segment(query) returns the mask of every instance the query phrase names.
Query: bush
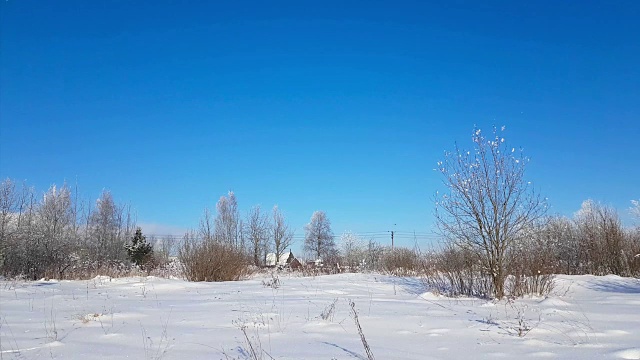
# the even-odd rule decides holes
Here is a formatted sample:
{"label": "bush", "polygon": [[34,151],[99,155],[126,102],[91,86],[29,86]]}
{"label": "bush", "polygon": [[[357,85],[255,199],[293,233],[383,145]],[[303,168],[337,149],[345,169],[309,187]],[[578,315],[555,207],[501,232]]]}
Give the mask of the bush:
{"label": "bush", "polygon": [[382,259],[384,270],[394,275],[401,276],[416,275],[418,271],[422,269],[420,258],[415,251],[405,248],[393,248],[395,249],[390,249],[385,252]]}
{"label": "bush", "polygon": [[192,238],[187,238],[180,247],[178,257],[182,267],[184,276],[190,281],[237,281],[247,276],[249,271],[249,259],[242,251],[229,244],[220,243],[213,240],[202,241]]}
{"label": "bush", "polygon": [[[449,296],[468,296],[484,298],[491,298],[495,296],[493,280],[488,271],[488,267],[484,266],[477,252],[453,246],[449,246],[439,252],[433,253],[427,257],[424,270],[423,283],[433,291]],[[504,282],[505,295],[511,297],[518,297],[526,295],[546,295],[552,290],[554,278],[548,266],[552,259],[545,257],[542,247],[536,247],[537,243],[527,241],[516,251],[509,252],[508,275]]]}
{"label": "bush", "polygon": [[509,275],[506,281],[505,287],[508,295],[514,297],[519,297],[525,295],[534,295],[543,296],[548,294],[553,288],[554,278],[553,274],[558,265],[553,256],[553,250],[545,240],[545,238],[532,238],[521,241],[516,248],[509,253],[509,262],[508,267]]}
{"label": "bush", "polygon": [[448,246],[439,252],[433,253],[428,256],[426,261],[424,270],[423,283],[433,291],[437,293],[441,293],[450,296],[472,296],[484,298],[490,298],[494,292],[492,278],[484,269],[481,265],[479,256],[473,251],[462,249],[452,246]]}

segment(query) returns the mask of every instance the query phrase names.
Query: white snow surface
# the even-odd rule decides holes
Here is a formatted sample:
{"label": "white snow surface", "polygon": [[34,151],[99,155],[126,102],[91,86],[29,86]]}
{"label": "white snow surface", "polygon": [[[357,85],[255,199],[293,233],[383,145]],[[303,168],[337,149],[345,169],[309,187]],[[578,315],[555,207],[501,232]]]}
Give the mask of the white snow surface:
{"label": "white snow surface", "polygon": [[493,359],[497,358],[640,359],[640,280],[613,276],[557,276],[555,289],[549,297],[494,301],[471,298],[449,298],[432,294],[415,278],[401,278],[375,274],[347,274],[307,277],[279,273],[280,285],[276,288],[265,286],[272,276],[237,282],[213,283],[192,283],[181,280],[156,278],[117,278],[100,277],[87,281],[48,281],[24,282],[0,281],[0,356],[6,359],[251,359],[251,349],[241,330],[243,326],[254,347],[263,359],[367,359],[360,337],[350,312],[349,299],[354,301],[365,337],[376,359]]}

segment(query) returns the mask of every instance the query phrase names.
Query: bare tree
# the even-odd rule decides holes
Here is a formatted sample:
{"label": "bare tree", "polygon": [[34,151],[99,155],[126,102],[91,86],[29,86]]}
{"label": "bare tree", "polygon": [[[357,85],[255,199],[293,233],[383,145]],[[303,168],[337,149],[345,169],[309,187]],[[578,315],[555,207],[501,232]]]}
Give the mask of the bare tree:
{"label": "bare tree", "polygon": [[236,196],[232,191],[229,191],[228,196],[221,196],[216,205],[217,214],[215,220],[215,237],[218,242],[222,242],[228,244],[237,248],[241,248],[242,244],[240,242],[240,220]]}
{"label": "bare tree", "polygon": [[544,215],[546,208],[544,202],[524,177],[524,171],[528,160],[521,151],[509,147],[495,127],[492,138],[486,139],[479,128],[473,131],[472,138],[475,148],[471,151],[463,151],[456,146],[454,152],[445,152],[445,159],[438,163],[438,169],[443,177],[443,182],[448,191],[442,196],[436,196],[436,219],[440,230],[447,239],[463,249],[471,250],[478,258],[491,276],[494,288],[494,296],[501,299],[504,294],[508,250],[520,239],[524,231],[533,227],[534,223]]}
{"label": "bare tree", "polygon": [[179,240],[176,236],[169,235],[156,239],[153,235],[150,241],[154,246],[155,256],[159,261],[160,265],[166,265],[170,261],[170,257],[175,256],[177,247]]}
{"label": "bare tree", "polygon": [[592,200],[588,200],[583,202],[581,209],[576,213],[575,220],[577,225],[580,242],[582,258],[580,259],[582,263],[588,266],[586,272],[597,275],[605,275],[609,274],[626,275],[627,267],[625,263],[625,256],[624,252],[625,244],[625,233],[617,213],[614,209],[597,203]]}
{"label": "bare tree", "polygon": [[545,220],[542,225],[538,235],[545,243],[545,247],[552,252],[552,257],[556,262],[554,272],[559,273],[572,274],[581,274],[581,248],[578,233],[575,222],[566,217],[554,216]]}
{"label": "bare tree", "polygon": [[634,216],[637,221],[635,230],[636,231],[632,230],[629,236],[631,241],[638,244],[638,249],[634,255],[633,261],[639,268],[638,272],[640,272],[640,200],[631,200],[632,206],[630,210],[632,215]]}
{"label": "bare tree", "polygon": [[214,238],[214,231],[215,227],[211,213],[209,209],[205,208],[204,212],[200,221],[199,228],[199,234],[200,238],[204,241],[212,241]]}
{"label": "bare tree", "polygon": [[253,258],[253,262],[255,266],[260,266],[265,254],[263,253],[267,245],[269,234],[269,225],[267,216],[261,212],[261,208],[259,205],[252,208],[247,215],[247,218],[245,228],[245,232],[251,247],[250,251],[251,251]]}
{"label": "bare tree", "polygon": [[315,211],[312,216],[310,222],[305,227],[305,239],[304,250],[319,259],[323,259],[325,261],[329,261],[333,260],[337,253],[336,245],[334,240],[334,236],[332,231],[330,221],[324,211]]}
{"label": "bare tree", "polygon": [[276,204],[273,209],[272,216],[273,222],[271,228],[271,235],[273,242],[273,249],[275,254],[276,264],[279,260],[281,255],[291,246],[293,239],[293,231],[290,230],[289,226],[286,222],[284,216]]}

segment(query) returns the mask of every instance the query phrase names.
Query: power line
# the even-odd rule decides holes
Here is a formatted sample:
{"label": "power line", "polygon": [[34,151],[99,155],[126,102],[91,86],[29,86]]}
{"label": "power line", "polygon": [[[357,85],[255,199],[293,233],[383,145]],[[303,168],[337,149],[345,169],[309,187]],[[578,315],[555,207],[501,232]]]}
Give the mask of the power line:
{"label": "power line", "polygon": [[[441,236],[435,233],[423,232],[416,232],[408,231],[394,230],[392,231],[374,231],[352,232],[350,233],[354,235],[366,239],[379,239],[384,238],[388,239],[391,232],[394,240],[436,240],[441,239]],[[184,234],[158,234],[156,233],[144,235],[148,238],[166,238],[181,239],[188,235],[189,236],[195,235],[196,239],[202,237],[197,233],[188,232]],[[294,240],[305,240],[305,235],[301,234],[296,234],[291,238]],[[334,235],[334,238],[340,239],[341,235]]]}

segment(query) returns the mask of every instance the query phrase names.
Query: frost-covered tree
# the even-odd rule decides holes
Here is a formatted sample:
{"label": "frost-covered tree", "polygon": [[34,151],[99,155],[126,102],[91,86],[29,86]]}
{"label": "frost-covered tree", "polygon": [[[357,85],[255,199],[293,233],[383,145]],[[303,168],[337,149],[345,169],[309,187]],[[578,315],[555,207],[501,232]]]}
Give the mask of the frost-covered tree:
{"label": "frost-covered tree", "polygon": [[44,196],[43,201],[38,209],[38,217],[41,227],[41,231],[43,236],[47,241],[56,242],[69,235],[69,231],[74,228],[74,224],[75,220],[72,205],[71,191],[65,183],[60,189],[53,184]]}
{"label": "frost-covered tree", "polygon": [[552,253],[552,258],[556,262],[555,271],[567,274],[580,274],[581,256],[581,250],[580,241],[577,228],[575,222],[570,218],[558,216],[554,216],[547,219],[541,224],[541,228],[536,237],[544,240],[545,244]]}
{"label": "frost-covered tree", "polygon": [[5,253],[1,272],[10,276],[25,275],[31,278],[50,276],[63,278],[69,275],[68,269],[72,268],[76,277],[82,270],[88,270],[115,262],[126,261],[127,255],[124,246],[133,228],[131,218],[126,207],[116,205],[110,193],[104,192],[97,201],[94,209],[79,207],[76,189],[75,194],[65,183],[61,187],[53,185],[40,197],[36,197],[34,189],[24,185],[18,190],[12,180],[7,180],[0,185],[0,253]]}
{"label": "frost-covered tree", "polygon": [[134,229],[134,225],[127,207],[116,204],[110,192],[105,190],[97,201],[95,208],[89,217],[89,231],[86,247],[89,252],[90,261],[95,262],[99,266],[106,263],[126,260],[127,256],[124,246]]}
{"label": "frost-covered tree", "polygon": [[272,248],[275,254],[275,259],[280,259],[280,256],[291,246],[293,239],[293,233],[286,221],[284,216],[277,205],[273,207],[272,214],[271,234],[272,242]]}
{"label": "frost-covered tree", "polygon": [[353,269],[356,268],[365,262],[367,250],[367,243],[357,235],[347,231],[340,236],[340,251],[343,264]]}
{"label": "frost-covered tree", "polygon": [[10,276],[27,275],[32,268],[31,263],[39,262],[31,250],[39,238],[38,231],[37,213],[38,203],[35,196],[35,190],[23,183],[21,189],[17,188],[14,181],[7,178],[0,186],[0,268],[3,274]]}
{"label": "frost-covered tree", "polygon": [[330,221],[324,211],[315,211],[312,216],[310,222],[305,227],[305,237],[304,250],[317,259],[321,259],[325,261],[332,261],[336,255],[337,251],[333,233],[331,227]]}
{"label": "frost-covered tree", "polygon": [[125,245],[125,248],[128,254],[130,260],[138,266],[144,266],[147,262],[152,254],[153,250],[152,244],[146,241],[146,237],[142,233],[142,229],[138,227],[132,239],[130,244]]}
{"label": "frost-covered tree", "polygon": [[580,240],[581,256],[581,262],[582,266],[586,266],[586,272],[598,275],[614,274],[621,275],[627,275],[625,271],[627,267],[624,260],[623,251],[625,247],[625,233],[621,222],[615,209],[598,203],[592,200],[587,200],[583,202],[581,209],[575,215],[575,220],[577,227]]}
{"label": "frost-covered tree", "polygon": [[3,268],[5,253],[7,247],[10,242],[10,238],[15,229],[16,208],[18,203],[18,195],[15,184],[11,179],[8,178],[1,183],[0,184],[0,269]]}
{"label": "frost-covered tree", "polygon": [[266,255],[265,256],[269,234],[269,225],[267,216],[261,211],[261,207],[259,205],[252,208],[247,215],[247,219],[245,223],[245,233],[248,239],[250,246],[250,251],[253,258],[253,262],[255,266],[260,266],[262,261]]}
{"label": "frost-covered tree", "polygon": [[241,248],[241,226],[237,200],[233,191],[229,191],[227,196],[221,196],[216,205],[217,214],[215,220],[215,227],[214,236],[216,241],[228,244],[236,248]]}
{"label": "frost-covered tree", "polygon": [[637,221],[636,226],[635,232],[632,232],[631,236],[639,246],[634,255],[633,261],[640,264],[640,200],[632,200],[631,212]]}
{"label": "frost-covered tree", "polygon": [[438,162],[438,168],[447,191],[441,195],[436,195],[436,218],[440,231],[447,239],[460,248],[471,250],[491,276],[494,289],[494,296],[501,299],[505,294],[504,285],[507,274],[507,255],[511,247],[519,240],[527,229],[533,228],[534,223],[544,215],[546,207],[544,202],[525,178],[525,167],[529,160],[521,150],[508,146],[501,134],[505,127],[500,130],[494,128],[493,133],[488,139],[479,129],[475,129],[472,135],[473,149],[469,151],[462,150],[456,145],[453,152],[446,152],[443,161]]}
{"label": "frost-covered tree", "polygon": [[41,239],[39,243],[43,252],[42,260],[50,266],[48,270],[55,271],[55,276],[61,276],[64,270],[71,264],[70,259],[70,253],[74,246],[76,241],[75,226],[75,217],[73,212],[71,191],[65,183],[60,189],[53,184],[44,196],[43,201],[38,208],[37,212],[38,216],[39,232]]}
{"label": "frost-covered tree", "polygon": [[631,200],[632,205],[630,209],[631,214],[638,220],[640,221],[640,200]]}
{"label": "frost-covered tree", "polygon": [[29,192],[24,192],[16,198],[9,216],[9,223],[10,231],[6,233],[8,244],[5,273],[12,275],[27,275],[33,279],[45,276],[60,277],[71,263],[70,255],[74,247],[76,238],[75,229],[75,219],[73,215],[71,193],[68,187],[64,184],[60,189],[53,184],[38,203],[34,197],[28,196]]}
{"label": "frost-covered tree", "polygon": [[369,270],[381,269],[382,261],[384,254],[384,247],[378,243],[371,239],[366,243],[366,254],[364,267]]}

